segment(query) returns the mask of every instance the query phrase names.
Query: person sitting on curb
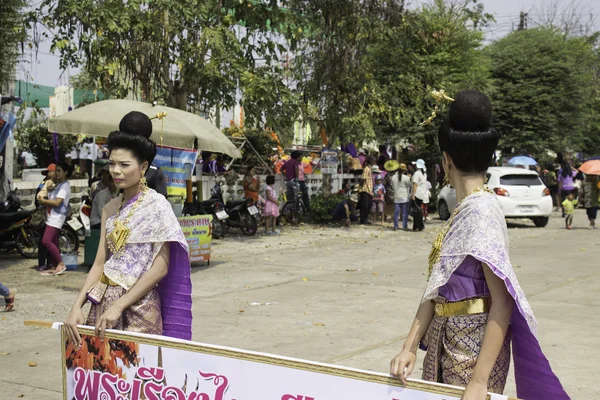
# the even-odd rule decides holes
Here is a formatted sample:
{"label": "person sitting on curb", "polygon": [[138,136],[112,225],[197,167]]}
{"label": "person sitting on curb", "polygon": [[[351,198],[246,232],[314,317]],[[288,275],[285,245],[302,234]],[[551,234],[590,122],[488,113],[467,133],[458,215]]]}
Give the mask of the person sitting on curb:
{"label": "person sitting on curb", "polygon": [[359,221],[355,214],[355,210],[359,199],[357,193],[353,193],[350,197],[346,198],[337,204],[332,214],[332,219],[337,222],[341,223],[343,220],[346,226],[350,227],[351,222]]}

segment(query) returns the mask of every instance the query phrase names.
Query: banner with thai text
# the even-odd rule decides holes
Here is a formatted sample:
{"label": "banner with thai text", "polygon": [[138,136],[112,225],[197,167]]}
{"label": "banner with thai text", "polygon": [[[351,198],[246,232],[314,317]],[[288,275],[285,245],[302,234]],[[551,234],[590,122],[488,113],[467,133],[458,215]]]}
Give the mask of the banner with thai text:
{"label": "banner with thai text", "polygon": [[[65,400],[309,400],[459,400],[462,393],[460,388],[416,380],[410,380],[407,387],[403,387],[398,380],[383,374],[241,350],[149,335],[108,330],[104,342],[96,337],[92,327],[80,327],[83,343],[79,348],[72,345],[62,330],[63,383]],[[505,395],[491,395],[490,400],[509,400]],[[56,323],[55,328],[59,329],[63,325]]]}
{"label": "banner with thai text", "polygon": [[157,154],[153,162],[153,165],[160,168],[165,174],[167,181],[167,192],[169,196],[186,196],[186,164],[190,164],[192,170],[195,166],[197,155],[197,151],[193,150],[176,148],[164,146],[157,146]]}
{"label": "banner with thai text", "polygon": [[212,234],[212,215],[197,215],[193,216],[179,217],[178,220],[188,244],[190,253],[190,263],[203,262],[210,262]]}

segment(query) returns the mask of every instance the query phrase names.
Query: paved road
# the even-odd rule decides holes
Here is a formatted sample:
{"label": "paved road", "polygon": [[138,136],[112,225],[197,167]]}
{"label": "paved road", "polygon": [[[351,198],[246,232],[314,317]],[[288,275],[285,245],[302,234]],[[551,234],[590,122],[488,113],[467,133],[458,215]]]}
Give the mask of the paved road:
{"label": "paved road", "polygon": [[[194,340],[384,372],[388,370],[389,361],[399,349],[408,331],[424,287],[428,250],[441,222],[432,221],[423,233],[391,232],[357,227],[352,230],[306,226],[285,230],[280,237],[239,238],[235,235],[214,243],[211,267],[193,268]],[[511,257],[521,283],[533,307],[539,322],[539,339],[555,370],[573,399],[600,399],[600,386],[597,381],[600,355],[600,338],[596,333],[600,326],[600,269],[600,231],[587,231],[584,212],[578,211],[574,223],[582,228],[566,232],[559,218],[554,218],[546,229],[538,229],[526,221],[510,225]],[[72,272],[62,277],[41,277],[29,268],[30,264],[13,255],[0,255],[0,281],[19,288],[17,311],[10,313],[0,313],[0,391],[2,399],[27,398],[62,399],[58,332],[22,326],[23,321],[29,319],[55,321],[64,318],[85,276],[85,271]],[[516,394],[512,378],[506,390],[506,394]],[[277,304],[253,307],[252,302]],[[29,367],[28,362],[35,362],[38,367]]]}

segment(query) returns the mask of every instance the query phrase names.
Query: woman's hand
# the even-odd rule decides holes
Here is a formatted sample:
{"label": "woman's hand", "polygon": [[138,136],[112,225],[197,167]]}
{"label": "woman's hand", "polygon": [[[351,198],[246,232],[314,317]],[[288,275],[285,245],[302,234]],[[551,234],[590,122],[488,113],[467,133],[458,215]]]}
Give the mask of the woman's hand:
{"label": "woman's hand", "polygon": [[77,325],[81,325],[85,322],[85,318],[82,311],[81,307],[73,307],[67,318],[64,322],[64,328],[69,340],[73,343],[78,347],[81,345],[81,337],[78,331]]}
{"label": "woman's hand", "polygon": [[472,380],[467,386],[460,400],[485,400],[487,397],[487,384],[478,382]]}
{"label": "woman's hand", "polygon": [[416,361],[416,353],[409,350],[403,349],[396,357],[392,359],[390,367],[390,374],[400,379],[403,385],[406,385],[407,381],[406,380],[411,374],[414,368]]}
{"label": "woman's hand", "polygon": [[114,304],[96,321],[95,332],[96,336],[103,340],[106,329],[111,329],[117,326],[119,320],[123,312],[122,308],[116,304]]}

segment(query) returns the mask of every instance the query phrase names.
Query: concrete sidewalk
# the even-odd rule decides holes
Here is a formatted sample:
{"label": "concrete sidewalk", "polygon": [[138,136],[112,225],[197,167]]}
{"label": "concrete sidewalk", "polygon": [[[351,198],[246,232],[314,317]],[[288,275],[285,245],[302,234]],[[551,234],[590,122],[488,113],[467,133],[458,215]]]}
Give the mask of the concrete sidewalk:
{"label": "concrete sidewalk", "polygon": [[[236,237],[214,242],[211,267],[194,268],[192,277],[194,285],[194,341],[223,345],[384,372],[388,371],[390,359],[398,352],[407,334],[426,283],[427,258],[431,243],[442,224],[435,220],[421,233],[384,231],[383,236],[377,227],[344,229],[306,226],[285,229],[280,237]],[[539,322],[539,340],[554,369],[573,399],[600,398],[600,387],[596,381],[600,354],[600,340],[594,331],[600,327],[599,270],[600,232],[581,229],[566,232],[560,218],[554,218],[546,229],[534,228],[532,223],[510,224],[511,254],[513,264]],[[3,372],[0,381],[2,399],[38,397],[49,399],[62,399],[59,335],[56,331],[23,327],[25,319],[54,320],[64,319],[84,278],[84,270],[70,273],[63,277],[41,277],[28,267],[32,265],[13,255],[1,255],[0,260],[0,282],[19,288],[16,311],[0,315],[0,366]],[[512,376],[505,394],[516,395]],[[584,224],[585,216],[578,211],[576,223]],[[420,362],[413,375],[420,378]],[[28,367],[30,360],[38,367]],[[269,302],[273,305],[250,305]]]}

